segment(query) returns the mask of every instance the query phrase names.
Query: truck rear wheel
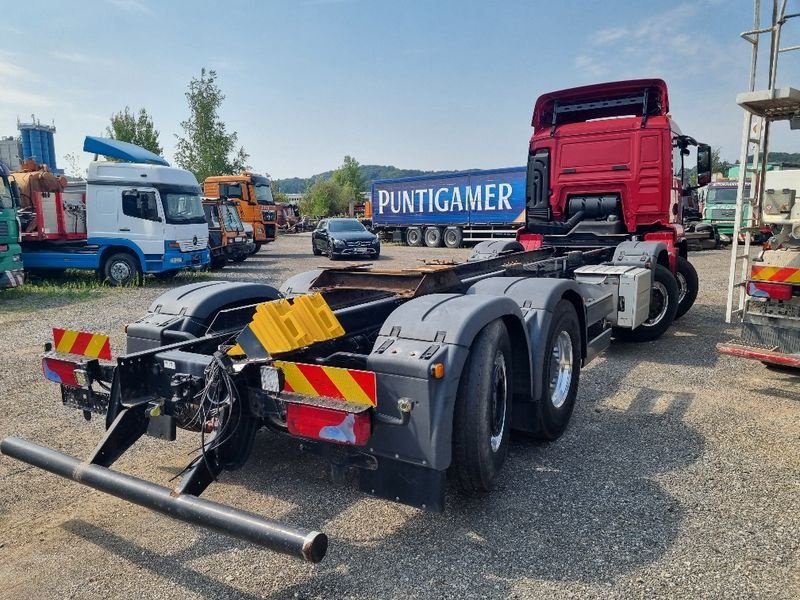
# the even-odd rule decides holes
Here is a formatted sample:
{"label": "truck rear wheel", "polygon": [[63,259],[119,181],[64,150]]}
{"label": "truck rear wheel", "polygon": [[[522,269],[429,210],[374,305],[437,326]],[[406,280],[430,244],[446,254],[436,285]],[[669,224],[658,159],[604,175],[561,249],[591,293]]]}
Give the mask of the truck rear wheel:
{"label": "truck rear wheel", "polygon": [[427,227],[424,232],[424,238],[426,246],[433,248],[440,247],[442,244],[442,230],[438,227]]}
{"label": "truck rear wheel", "polygon": [[443,235],[444,245],[448,248],[457,248],[461,247],[463,236],[461,229],[457,227],[452,226],[445,228]]}
{"label": "truck rear wheel", "polygon": [[136,257],[126,252],[119,252],[111,255],[104,261],[103,271],[104,281],[113,286],[137,285],[141,283],[142,274]]}
{"label": "truck rear wheel", "polygon": [[690,261],[678,255],[676,265],[676,271],[675,275],[679,289],[679,294],[678,307],[675,319],[679,318],[689,311],[696,299],[699,289],[699,279],[696,271]]}
{"label": "truck rear wheel", "polygon": [[678,283],[670,270],[661,265],[656,265],[653,275],[653,286],[651,291],[650,310],[648,318],[644,323],[635,329],[614,328],[615,337],[631,341],[638,342],[652,341],[659,338],[667,330],[674,320],[678,310],[679,290]]}
{"label": "truck rear wheel", "polygon": [[423,244],[423,237],[421,228],[417,227],[409,227],[406,231],[406,241],[409,246],[416,247],[421,247]]}
{"label": "truck rear wheel", "polygon": [[473,495],[489,491],[506,458],[510,428],[510,414],[513,380],[510,339],[504,323],[500,320],[495,320],[480,331],[473,342],[460,379],[454,411],[452,440],[453,450],[450,477],[465,495]]}
{"label": "truck rear wheel", "polygon": [[581,346],[580,325],[576,310],[571,302],[562,299],[556,304],[545,344],[546,351],[542,376],[542,395],[537,404],[536,411],[536,421],[530,436],[539,441],[553,441],[561,436],[569,423],[575,404],[580,374],[581,358],[580,350]]}

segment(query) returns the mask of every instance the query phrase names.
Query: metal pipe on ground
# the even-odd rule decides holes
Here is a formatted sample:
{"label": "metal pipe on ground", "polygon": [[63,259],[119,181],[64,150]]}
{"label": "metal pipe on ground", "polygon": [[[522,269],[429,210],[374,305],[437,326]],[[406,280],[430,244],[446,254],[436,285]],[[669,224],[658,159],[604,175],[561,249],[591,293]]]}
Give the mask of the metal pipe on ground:
{"label": "metal pipe on ground", "polygon": [[323,559],[327,550],[328,539],[324,533],[296,529],[235,508],[187,494],[175,494],[171,489],[100,466],[84,462],[57,451],[17,437],[9,437],[0,441],[0,453],[55,474],[182,521],[207,528],[272,550],[302,558],[310,562],[318,562]]}

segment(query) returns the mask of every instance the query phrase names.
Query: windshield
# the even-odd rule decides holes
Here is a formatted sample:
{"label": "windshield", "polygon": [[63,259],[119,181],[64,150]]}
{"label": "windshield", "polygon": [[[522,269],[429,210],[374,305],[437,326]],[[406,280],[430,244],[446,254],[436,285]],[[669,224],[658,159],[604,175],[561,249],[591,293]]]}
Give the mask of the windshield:
{"label": "windshield", "polygon": [[257,183],[255,186],[255,193],[258,204],[272,204],[274,203],[270,185],[268,184]]}
{"label": "windshield", "polygon": [[210,227],[216,229],[220,229],[220,224],[215,205],[205,204],[204,203],[203,207]]}
{"label": "windshield", "polygon": [[221,207],[223,216],[224,228],[229,231],[238,231],[243,229],[242,223],[237,210],[234,206],[228,205],[222,205]]}
{"label": "windshield", "polygon": [[[737,187],[726,187],[724,188],[711,188],[709,189],[705,200],[706,204],[735,204],[737,195]],[[749,194],[749,186],[745,188],[745,195]]]}
{"label": "windshield", "polygon": [[156,186],[160,193],[166,219],[166,222],[172,224],[199,224],[206,223],[206,220],[201,199],[199,188],[191,187]]}
{"label": "windshield", "polygon": [[364,227],[360,222],[353,220],[343,220],[339,221],[330,221],[329,227],[329,231],[334,232],[355,232],[366,231]]}
{"label": "windshield", "polygon": [[5,178],[0,179],[0,209],[6,209],[13,208],[14,206],[13,198],[11,194],[11,190],[9,184]]}

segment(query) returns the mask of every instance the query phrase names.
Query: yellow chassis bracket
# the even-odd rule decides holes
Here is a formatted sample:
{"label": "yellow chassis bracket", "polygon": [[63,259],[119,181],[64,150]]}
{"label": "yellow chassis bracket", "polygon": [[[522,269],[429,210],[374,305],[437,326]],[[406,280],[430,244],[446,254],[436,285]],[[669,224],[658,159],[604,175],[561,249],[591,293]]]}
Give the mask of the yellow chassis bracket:
{"label": "yellow chassis bracket", "polygon": [[284,299],[276,300],[259,304],[250,323],[237,337],[237,344],[228,352],[232,355],[240,355],[244,353],[249,358],[267,358],[311,345],[315,343],[343,336],[345,331],[320,293],[315,293],[296,297],[291,301]]}

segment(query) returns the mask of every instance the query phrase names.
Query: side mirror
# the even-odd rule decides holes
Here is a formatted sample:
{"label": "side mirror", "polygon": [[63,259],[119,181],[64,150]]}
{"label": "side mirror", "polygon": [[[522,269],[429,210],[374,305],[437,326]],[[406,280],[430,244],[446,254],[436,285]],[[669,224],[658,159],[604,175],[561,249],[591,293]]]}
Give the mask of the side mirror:
{"label": "side mirror", "polygon": [[697,184],[701,187],[706,185],[711,182],[712,160],[712,154],[711,147],[706,144],[698,144],[697,149]]}
{"label": "side mirror", "polygon": [[15,180],[11,180],[10,183],[12,195],[12,207],[19,207],[20,203],[20,195],[19,188]]}

